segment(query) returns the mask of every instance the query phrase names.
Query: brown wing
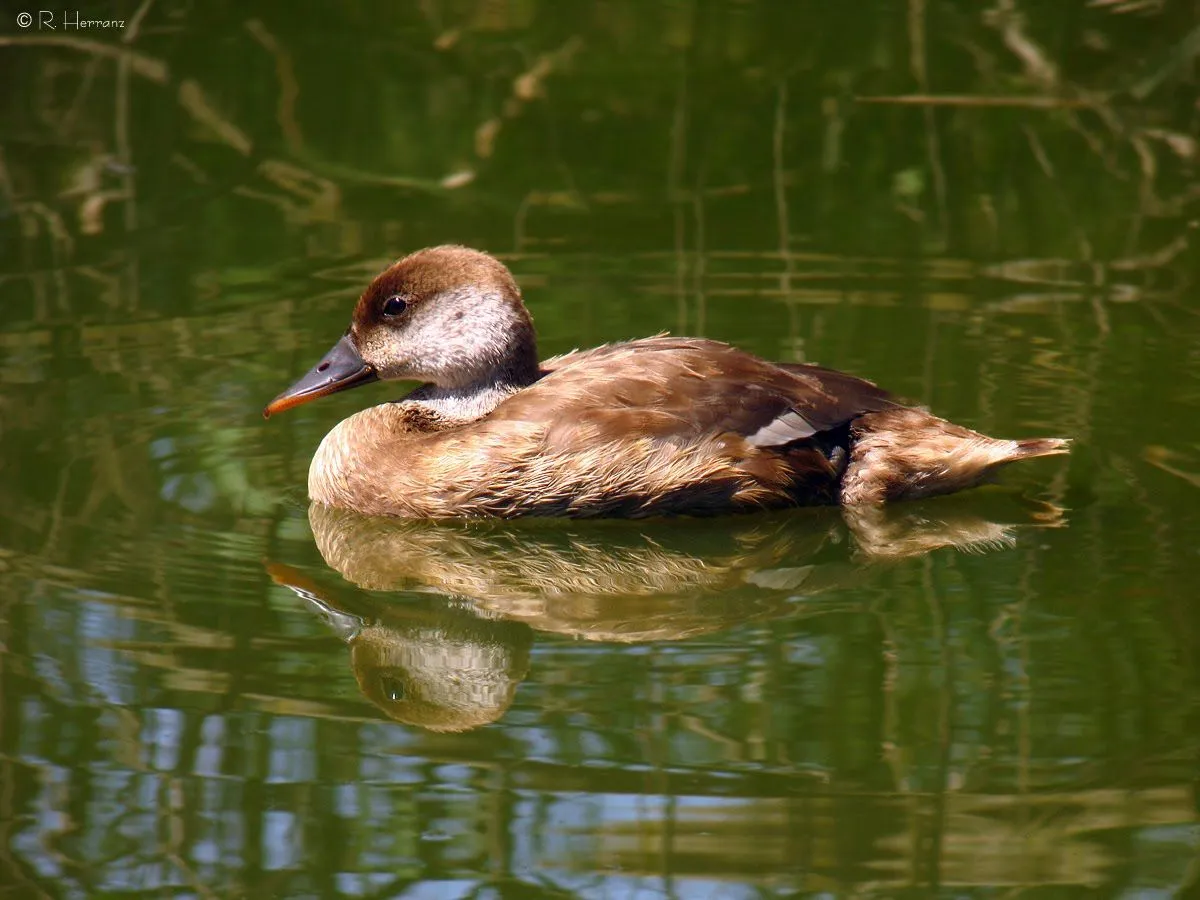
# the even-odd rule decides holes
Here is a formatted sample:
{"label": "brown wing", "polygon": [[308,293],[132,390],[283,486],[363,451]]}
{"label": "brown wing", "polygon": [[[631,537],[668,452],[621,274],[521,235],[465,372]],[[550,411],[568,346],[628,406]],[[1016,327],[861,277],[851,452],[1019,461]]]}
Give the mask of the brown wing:
{"label": "brown wing", "polygon": [[833,430],[862,414],[903,406],[894,396],[867,380],[839,371],[812,364],[772,363],[772,365],[793,375],[811,388],[811,392],[796,401],[794,409],[814,432]]}
{"label": "brown wing", "polygon": [[864,379],[816,366],[771,363],[727,345],[703,339],[656,337],[569,354],[546,361],[542,380],[500,405],[488,419],[494,420],[556,421],[549,435],[569,440],[602,441],[630,434],[641,434],[683,444],[705,437],[734,433],[759,448],[781,447],[842,426],[858,415],[898,405],[888,394]]}

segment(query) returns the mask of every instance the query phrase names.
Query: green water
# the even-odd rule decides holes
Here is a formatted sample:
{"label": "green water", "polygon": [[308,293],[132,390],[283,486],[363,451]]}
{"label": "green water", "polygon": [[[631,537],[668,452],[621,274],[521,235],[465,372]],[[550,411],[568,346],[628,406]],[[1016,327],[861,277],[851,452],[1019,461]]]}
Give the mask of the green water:
{"label": "green water", "polygon": [[[244,5],[153,0],[81,7],[84,19],[123,19],[125,27],[39,30],[0,12],[0,658],[0,887],[5,897],[626,897],[1180,895],[1200,894],[1200,606],[1200,362],[1197,8],[1188,3],[870,2],[831,4],[603,0]],[[307,510],[304,477],[315,445],[342,416],[394,394],[376,384],[262,421],[261,406],[311,366],[345,328],[356,293],[381,266],[413,248],[463,242],[501,254],[521,282],[546,354],[665,330],[721,338],[773,359],[814,361],[859,373],[954,420],[1002,437],[1073,437],[1074,453],[1013,468],[1000,487],[849,520],[828,509],[697,523],[383,523]]]}

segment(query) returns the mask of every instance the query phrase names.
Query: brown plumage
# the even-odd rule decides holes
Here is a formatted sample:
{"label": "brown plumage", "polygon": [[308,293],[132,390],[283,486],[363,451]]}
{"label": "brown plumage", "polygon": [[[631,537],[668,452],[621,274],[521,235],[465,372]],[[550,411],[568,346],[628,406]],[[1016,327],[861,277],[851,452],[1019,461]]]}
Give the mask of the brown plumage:
{"label": "brown plumage", "polygon": [[408,379],[426,382],[403,400],[371,407],[343,421],[325,437],[311,464],[308,490],[313,500],[363,513],[428,518],[456,517],[705,515],[798,505],[875,503],[947,493],[975,486],[1008,461],[1067,452],[1065,439],[995,440],[901,403],[870,382],[818,366],[771,363],[717,341],[662,336],[578,351],[538,363],[533,325],[509,271],[491,256],[462,247],[437,247],[413,253],[378,276],[359,299],[348,332],[315,368],[265,409],[268,415],[333,392],[375,380]]}

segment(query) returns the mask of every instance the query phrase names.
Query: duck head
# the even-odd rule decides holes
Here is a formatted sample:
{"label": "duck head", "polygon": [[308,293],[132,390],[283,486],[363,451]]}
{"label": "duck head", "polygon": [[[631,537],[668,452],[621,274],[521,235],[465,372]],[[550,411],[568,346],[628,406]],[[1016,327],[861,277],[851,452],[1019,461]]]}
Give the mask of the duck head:
{"label": "duck head", "polygon": [[330,394],[379,380],[413,380],[432,384],[441,389],[466,392],[493,387],[519,388],[536,380],[538,371],[536,342],[532,321],[522,302],[519,289],[508,268],[488,254],[460,246],[441,246],[418,251],[395,263],[372,281],[357,302],[349,328],[331,350],[305,375],[264,408],[265,417]]}

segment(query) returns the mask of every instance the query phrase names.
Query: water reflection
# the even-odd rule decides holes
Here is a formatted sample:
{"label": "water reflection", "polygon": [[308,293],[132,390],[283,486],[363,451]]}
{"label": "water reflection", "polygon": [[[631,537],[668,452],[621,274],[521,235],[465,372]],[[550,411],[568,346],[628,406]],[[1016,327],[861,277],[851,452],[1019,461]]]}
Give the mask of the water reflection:
{"label": "water reflection", "polygon": [[[292,4],[263,1],[249,15],[233,4],[101,2],[81,15],[129,19],[125,30],[54,33],[0,25],[0,132],[0,885],[10,896],[717,896],[995,896],[999,892],[1196,896],[1200,627],[1194,579],[1200,563],[1200,319],[1196,314],[1196,5],[1166,2],[785,4],[751,0]],[[1070,526],[975,509],[985,525],[946,530],[947,505],[843,522],[813,516],[807,531],[760,519],[761,533],[497,532],[411,536],[368,566],[368,536],[333,553],[371,592],[341,583],[316,553],[300,495],[312,449],[357,400],[350,396],[262,429],[257,408],[318,336],[344,326],[347,299],[397,254],[449,241],[505,253],[535,313],[545,355],[663,330],[722,338],[770,359],[820,362],[870,377],[953,418],[999,434],[1069,433],[1080,449],[1057,465],[1010,478],[1070,508]],[[301,600],[263,573],[262,557],[291,562],[313,600]],[[608,580],[610,594],[569,570],[573,561]],[[419,728],[389,718],[406,702]]]}
{"label": "water reflection", "polygon": [[511,705],[517,686],[528,671],[532,631],[525,625],[480,617],[475,611],[454,606],[422,607],[395,604],[366,595],[342,599],[323,589],[295,568],[275,562],[267,565],[272,578],[302,598],[350,648],[350,668],[362,693],[391,719],[437,732],[465,731],[498,720]]}
{"label": "water reflection", "polygon": [[463,731],[498,720],[510,706],[517,686],[527,673],[534,630],[588,640],[633,643],[680,641],[758,620],[830,610],[816,600],[822,592],[863,582],[878,565],[948,547],[972,551],[1012,546],[1017,529],[1063,525],[1062,509],[999,492],[988,495],[846,511],[817,509],[721,520],[677,520],[653,522],[438,522],[372,518],[314,503],[309,506],[309,521],[321,556],[349,582],[375,592],[432,591],[450,602],[428,606],[399,605],[386,596],[327,590],[293,566],[268,562],[270,576],[302,598],[350,648],[350,667],[363,694],[392,719],[436,731]]}

